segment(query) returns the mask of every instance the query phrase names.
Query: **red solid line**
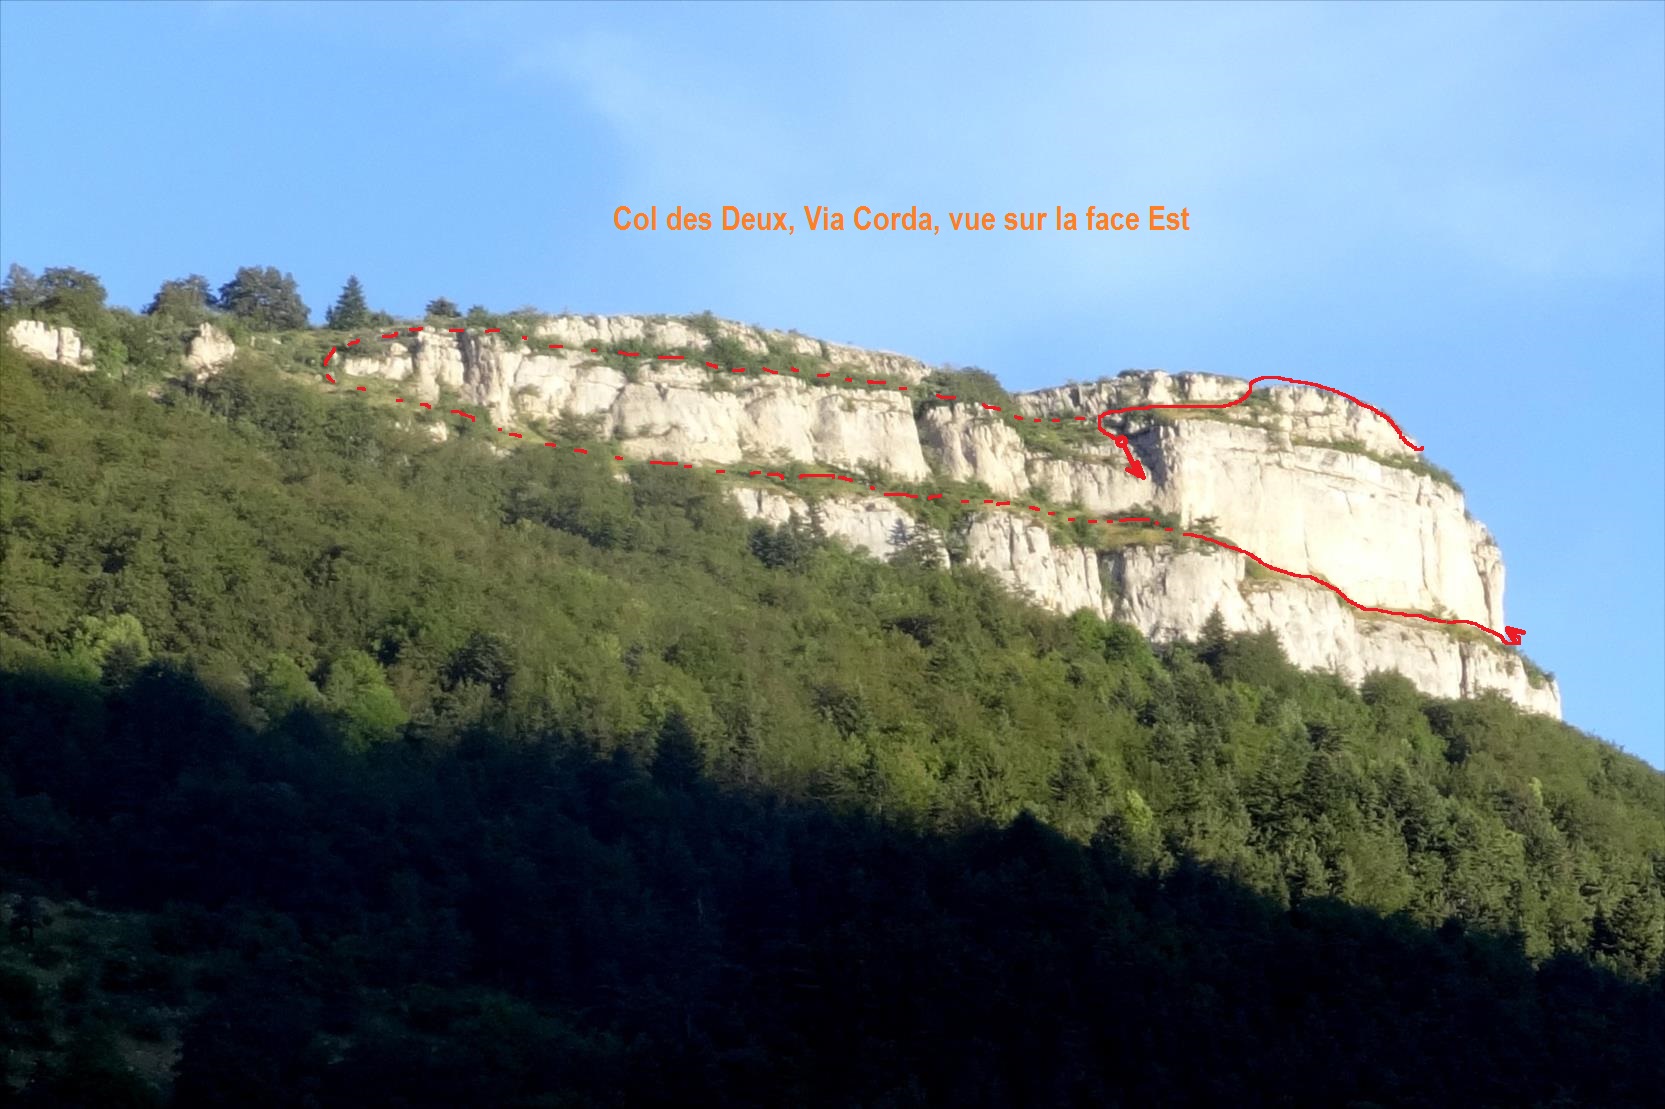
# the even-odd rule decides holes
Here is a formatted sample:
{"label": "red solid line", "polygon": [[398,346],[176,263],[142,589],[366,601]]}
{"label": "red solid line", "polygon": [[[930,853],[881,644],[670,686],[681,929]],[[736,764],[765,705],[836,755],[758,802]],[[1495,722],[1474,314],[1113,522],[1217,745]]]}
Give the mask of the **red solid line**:
{"label": "red solid line", "polygon": [[663,354],[656,356],[658,360],[684,360],[686,356],[680,355],[666,355]]}
{"label": "red solid line", "polygon": [[328,365],[330,360],[333,356],[337,349],[335,346],[332,346],[322,362],[326,366]]}
{"label": "red solid line", "polygon": [[450,328],[447,330],[451,333],[461,333],[466,332],[466,328]]}
{"label": "red solid line", "polygon": [[1412,442],[1394,420],[1385,412],[1352,395],[1321,383],[1277,375],[1262,375],[1250,380],[1243,395],[1235,400],[1215,404],[1201,403],[1154,404],[1107,410],[1098,416],[1100,430],[1107,435],[1102,426],[1102,421],[1105,416],[1126,412],[1168,408],[1183,409],[1220,409],[1232,407],[1242,403],[1249,398],[1255,384],[1264,381],[1279,381],[1308,386],[1336,394],[1362,407],[1387,421],[1404,444],[1414,451],[1423,451],[1423,447]]}
{"label": "red solid line", "polygon": [[361,340],[356,338],[349,341],[346,345],[350,346],[358,344]]}
{"label": "red solid line", "polygon": [[326,373],[325,378],[328,382],[332,384],[336,384],[338,382],[333,377],[333,375]]}
{"label": "red solid line", "polygon": [[1419,613],[1398,611],[1362,605],[1351,598],[1343,591],[1334,585],[1315,575],[1297,573],[1275,566],[1248,551],[1212,537],[1196,533],[1184,532],[1183,536],[1205,541],[1247,557],[1266,569],[1289,577],[1313,581],[1337,594],[1343,601],[1358,610],[1421,620],[1442,625],[1464,625],[1471,626],[1493,635],[1506,645],[1513,645],[1507,635],[1471,620],[1437,618]]}
{"label": "red solid line", "polygon": [[704,365],[712,369],[720,369],[719,365],[713,362],[706,361]]}
{"label": "red solid line", "polygon": [[942,498],[945,494],[938,493],[929,495],[924,499],[928,500],[932,500]]}
{"label": "red solid line", "polygon": [[418,402],[420,407],[431,410],[433,406],[429,403],[425,402]]}
{"label": "red solid line", "polygon": [[494,333],[500,333],[502,329],[500,328],[492,328],[487,330],[483,333],[489,334]]}
{"label": "red solid line", "polygon": [[587,455],[589,453],[587,449],[583,448],[572,448],[573,452]]}
{"label": "red solid line", "polygon": [[799,479],[819,478],[830,479],[836,478],[838,476],[829,472],[825,474],[802,474],[798,475]]}
{"label": "red solid line", "polygon": [[544,446],[553,448],[558,446],[558,444],[554,442],[544,442]]}
{"label": "red solid line", "polygon": [[420,332],[424,330],[424,326],[414,326],[409,328],[410,333],[414,334]]}
{"label": "red solid line", "polygon": [[639,357],[641,352],[628,352],[619,350],[614,353],[626,357]]}
{"label": "red solid line", "polygon": [[400,397],[395,397],[395,403],[403,403],[405,398]]}
{"label": "red solid line", "polygon": [[463,410],[453,410],[449,410],[450,414],[456,414],[468,419],[472,422],[477,418]]}
{"label": "red solid line", "polygon": [[905,492],[886,492],[883,496],[890,497],[903,497],[915,499],[918,499],[918,495],[913,493]]}
{"label": "red solid line", "polygon": [[956,395],[945,395],[940,393],[936,393],[933,395],[939,399],[950,401],[958,399]]}
{"label": "red solid line", "polygon": [[882,385],[888,383],[884,380],[867,379],[865,384],[872,385]]}
{"label": "red solid line", "polygon": [[356,391],[367,392],[367,388],[363,386],[357,386]]}
{"label": "red solid line", "polygon": [[676,466],[680,464],[673,461],[649,460],[649,465],[655,465]]}
{"label": "red solid line", "polygon": [[523,438],[523,435],[520,433],[509,432],[511,433],[507,433],[512,437],[519,439]]}

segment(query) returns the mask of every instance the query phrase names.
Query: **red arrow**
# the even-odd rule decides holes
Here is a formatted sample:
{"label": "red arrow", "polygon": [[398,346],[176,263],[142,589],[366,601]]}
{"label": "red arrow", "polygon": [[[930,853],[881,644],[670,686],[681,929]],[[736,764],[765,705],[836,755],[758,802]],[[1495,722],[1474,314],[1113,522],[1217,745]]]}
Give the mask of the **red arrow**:
{"label": "red arrow", "polygon": [[1506,625],[1505,630],[1507,634],[1508,642],[1512,645],[1519,645],[1523,637],[1526,633],[1524,629]]}
{"label": "red arrow", "polygon": [[1127,436],[1123,435],[1116,435],[1112,437],[1116,446],[1123,450],[1128,460],[1129,464],[1124,471],[1138,479],[1147,480],[1147,473],[1141,462],[1132,455]]}

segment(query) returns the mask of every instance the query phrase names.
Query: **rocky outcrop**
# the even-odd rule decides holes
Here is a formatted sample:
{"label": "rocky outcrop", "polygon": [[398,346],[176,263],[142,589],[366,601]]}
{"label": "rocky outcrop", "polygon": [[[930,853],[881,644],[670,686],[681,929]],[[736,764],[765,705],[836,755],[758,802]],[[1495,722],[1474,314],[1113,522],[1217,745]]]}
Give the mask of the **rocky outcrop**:
{"label": "rocky outcrop", "polygon": [[184,361],[186,369],[200,376],[210,375],[227,365],[237,353],[237,347],[230,337],[212,323],[203,323],[190,339]]}
{"label": "rocky outcrop", "polygon": [[[647,359],[620,369],[597,358],[601,351],[643,348],[650,337],[657,345],[648,355],[687,345],[700,350],[704,338],[679,325],[615,318],[583,337],[585,322],[562,317],[537,328],[538,345],[470,335],[420,335],[344,358],[343,371],[411,382],[419,399],[435,402],[446,389],[490,410],[494,420],[537,418],[556,427],[562,419],[588,421],[584,434],[618,442],[628,458],[667,457],[693,462],[815,462],[885,472],[905,480],[922,480],[930,475],[915,425],[911,400],[901,391],[842,387],[765,374],[753,366],[746,375],[718,376],[703,365]],[[874,355],[860,372],[872,372],[896,356]],[[764,348],[762,333],[746,332],[754,347]]]}
{"label": "rocky outcrop", "polygon": [[[1468,516],[1461,492],[1376,413],[1329,392],[1303,387],[1256,388],[1249,401],[1224,409],[1130,412],[1107,423],[1128,438],[1150,479],[1130,477],[1121,450],[1097,431],[1096,416],[1105,410],[1173,403],[1221,405],[1245,395],[1246,381],[1211,375],[1140,372],[1018,395],[1000,409],[936,400],[925,365],[910,359],[722,321],[570,316],[544,320],[511,337],[429,332],[342,352],[342,372],[401,380],[422,400],[451,395],[488,410],[496,422],[532,421],[557,434],[614,442],[626,457],[754,466],[844,468],[919,492],[952,482],[1080,516],[1149,515],[1227,540],[1280,568],[1337,582],[1359,604],[1504,626],[1502,558],[1489,532]],[[1454,696],[1496,687],[1538,711],[1558,712],[1558,690],[1529,682],[1517,655],[1407,619],[1362,617],[1323,588],[1279,578],[1275,587],[1247,579],[1246,560],[1227,552],[1138,547],[1104,555],[1064,543],[1033,523],[1002,525],[980,517],[960,538],[965,558],[1040,603],[1062,611],[1084,608],[1135,624],[1156,640],[1193,635],[1216,607],[1232,628],[1277,628],[1295,662],[1356,678],[1372,669],[1398,669],[1429,693]],[[893,503],[820,501],[824,530],[882,558],[891,555],[906,512]],[[747,512],[765,520],[793,514],[792,498],[759,500],[748,491]],[[747,358],[745,373],[708,369],[700,355],[720,345],[727,359]]]}
{"label": "rocky outcrop", "polygon": [[34,320],[18,320],[7,329],[7,338],[13,345],[30,354],[50,361],[88,371],[92,370],[93,350],[84,344],[79,333],[73,327],[52,325]]}
{"label": "rocky outcrop", "polygon": [[[831,498],[813,502],[767,489],[743,487],[732,491],[745,516],[777,526],[785,525],[795,518],[827,537],[841,541],[853,549],[877,558],[888,560],[899,555],[919,532],[932,530],[920,524],[908,513],[884,501]],[[939,535],[935,560],[943,570],[950,568],[950,560]]]}

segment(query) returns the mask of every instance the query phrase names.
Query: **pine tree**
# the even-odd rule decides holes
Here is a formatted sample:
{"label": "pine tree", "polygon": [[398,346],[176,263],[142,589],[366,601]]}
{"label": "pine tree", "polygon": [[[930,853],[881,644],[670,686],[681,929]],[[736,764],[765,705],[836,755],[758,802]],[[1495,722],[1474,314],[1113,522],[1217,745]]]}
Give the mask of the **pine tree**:
{"label": "pine tree", "polygon": [[327,326],[340,329],[362,328],[369,322],[370,313],[362,286],[355,274],[349,278],[336,302],[328,312],[326,318]]}
{"label": "pine tree", "polygon": [[451,319],[462,317],[462,312],[456,303],[445,297],[440,297],[432,300],[425,306],[425,317],[432,318]]}

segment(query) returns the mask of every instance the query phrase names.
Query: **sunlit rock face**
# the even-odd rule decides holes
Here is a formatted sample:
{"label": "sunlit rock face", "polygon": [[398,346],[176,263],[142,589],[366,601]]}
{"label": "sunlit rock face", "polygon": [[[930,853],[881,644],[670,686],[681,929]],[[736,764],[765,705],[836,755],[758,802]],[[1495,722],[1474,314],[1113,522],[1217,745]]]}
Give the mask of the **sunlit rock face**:
{"label": "sunlit rock face", "polygon": [[[1230,541],[1281,569],[1324,577],[1363,605],[1504,626],[1502,557],[1487,529],[1469,517],[1460,490],[1428,467],[1385,418],[1338,395],[1305,386],[1257,386],[1248,403],[1211,409],[1133,412],[1107,419],[1147,470],[1147,481],[1127,475],[1124,453],[1096,428],[1100,412],[1158,404],[1227,404],[1248,392],[1247,381],[1212,375],[1145,372],[1016,395],[1011,411],[938,400],[924,383],[931,370],[917,360],[719,321],[701,330],[682,320],[569,316],[542,321],[520,338],[427,332],[345,353],[343,371],[405,381],[421,400],[437,401],[443,391],[490,412],[495,421],[532,420],[616,442],[625,456],[717,464],[846,467],[881,475],[923,495],[934,482],[978,483],[997,497],[1090,515],[1147,514]],[[1154,640],[1194,636],[1216,608],[1231,629],[1276,629],[1294,662],[1357,680],[1372,670],[1397,670],[1431,694],[1456,697],[1495,688],[1532,710],[1559,715],[1560,694],[1552,681],[1530,680],[1516,652],[1415,621],[1358,613],[1319,585],[1274,576],[1249,578],[1246,559],[1226,551],[1140,546],[1104,554],[1065,542],[1032,520],[979,512],[951,545],[961,561],[986,570],[1014,591],[1061,612],[1081,608],[1133,624]],[[879,501],[822,508],[824,530],[880,558],[892,554],[905,509]],[[741,498],[749,514],[778,521],[808,507],[786,489]],[[715,347],[750,360],[745,373],[709,368],[696,356]],[[828,379],[792,372],[794,358],[816,359]],[[1018,430],[1016,416],[1043,418],[1044,440]],[[689,353],[683,362],[655,359],[671,350]],[[639,362],[602,357],[632,351]]]}
{"label": "sunlit rock face", "polygon": [[34,320],[18,320],[7,329],[7,338],[13,345],[30,354],[60,364],[91,371],[93,354],[91,348],[85,345],[76,329],[66,326],[55,326]]}

